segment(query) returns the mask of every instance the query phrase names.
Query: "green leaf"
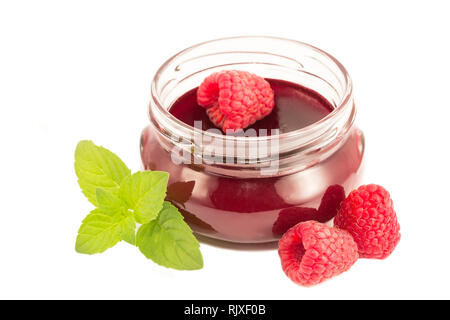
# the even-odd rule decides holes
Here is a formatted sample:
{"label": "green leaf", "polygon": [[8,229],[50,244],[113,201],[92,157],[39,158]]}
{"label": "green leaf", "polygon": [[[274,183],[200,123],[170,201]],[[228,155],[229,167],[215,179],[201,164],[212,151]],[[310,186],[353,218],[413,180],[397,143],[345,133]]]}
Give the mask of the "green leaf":
{"label": "green leaf", "polygon": [[117,233],[118,220],[116,216],[105,212],[100,209],[94,209],[83,221],[78,233],[76,244],[76,251],[80,253],[91,254],[100,253],[112,247],[121,240],[118,231]]}
{"label": "green leaf", "polygon": [[130,244],[134,246],[136,245],[136,222],[133,216],[131,214],[126,216],[125,216],[123,220],[119,223],[118,227],[118,231],[120,235],[120,239],[125,241]]}
{"label": "green leaf", "polygon": [[96,196],[98,207],[102,209],[107,212],[115,212],[120,210],[121,209],[126,209],[126,205],[125,203],[120,197],[108,192],[101,188],[97,188],[96,191]]}
{"label": "green leaf", "polygon": [[119,197],[107,192],[100,188],[97,188],[96,192],[97,200],[100,209],[104,211],[114,215],[117,220],[117,231],[120,235],[120,239],[125,241],[135,246],[136,226],[136,222],[134,218],[133,213],[128,210],[124,201]]}
{"label": "green leaf", "polygon": [[180,270],[194,270],[203,268],[203,259],[200,250],[200,246],[192,231],[186,223],[176,207],[165,201],[163,207],[157,219],[152,221],[148,224],[142,225],[138,231],[136,242],[140,250],[146,257],[163,266]]}
{"label": "green leaf", "polygon": [[91,212],[83,221],[78,233],[76,244],[76,252],[90,254],[100,253],[112,247],[120,241],[123,240],[135,246],[136,228],[136,224],[132,212],[129,212],[125,206],[125,204],[120,198],[109,193],[98,187],[96,191],[96,196],[99,207]]}
{"label": "green leaf", "polygon": [[166,193],[169,176],[168,172],[152,171],[141,171],[127,177],[122,181],[120,189],[120,195],[130,209],[133,210],[135,219],[138,223],[145,224],[156,218],[160,210],[162,209],[164,200]]}
{"label": "green leaf", "polygon": [[119,186],[123,179],[131,174],[130,170],[127,167],[114,153],[102,147],[97,146],[91,141],[85,140],[78,143],[75,153],[75,170],[78,177],[78,182],[83,192],[90,202],[96,206],[98,206],[96,194],[96,189],[101,188],[107,192],[114,194],[118,194]]}

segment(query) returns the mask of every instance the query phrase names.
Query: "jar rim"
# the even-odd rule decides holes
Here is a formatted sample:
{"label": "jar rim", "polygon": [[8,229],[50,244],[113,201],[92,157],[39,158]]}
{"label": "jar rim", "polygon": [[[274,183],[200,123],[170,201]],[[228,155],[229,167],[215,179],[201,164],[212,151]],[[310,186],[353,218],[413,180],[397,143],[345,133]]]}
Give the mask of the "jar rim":
{"label": "jar rim", "polygon": [[339,114],[343,112],[343,106],[347,105],[352,97],[353,91],[352,81],[345,67],[334,57],[330,54],[312,45],[296,40],[281,37],[267,36],[240,36],[226,37],[205,41],[189,47],[175,54],[163,63],[160,68],[156,72],[151,84],[151,98],[159,112],[174,126],[184,131],[187,131],[193,135],[195,128],[183,122],[170,113],[168,109],[164,107],[157,92],[157,82],[159,77],[170,65],[177,58],[195,49],[211,43],[242,39],[254,40],[263,39],[287,42],[306,47],[331,60],[336,66],[342,74],[345,87],[343,97],[335,107],[334,110],[321,119],[307,126],[291,131],[283,133],[266,136],[262,136],[250,137],[246,136],[224,135],[202,130],[202,134],[211,138],[236,141],[252,141],[256,142],[263,141],[269,141],[275,139],[293,139],[302,136],[318,127],[326,126],[329,123]]}

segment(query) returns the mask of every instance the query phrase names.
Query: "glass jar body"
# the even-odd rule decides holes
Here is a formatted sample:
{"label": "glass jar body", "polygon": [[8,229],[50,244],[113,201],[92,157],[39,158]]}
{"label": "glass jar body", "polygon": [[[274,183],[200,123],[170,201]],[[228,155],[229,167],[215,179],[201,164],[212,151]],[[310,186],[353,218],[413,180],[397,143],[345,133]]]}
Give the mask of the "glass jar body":
{"label": "glass jar body", "polygon": [[155,130],[150,126],[144,129],[141,139],[141,153],[144,169],[166,171],[170,173],[168,200],[178,207],[188,223],[195,232],[205,236],[233,242],[254,243],[276,241],[290,224],[312,219],[324,222],[333,217],[343,196],[359,183],[363,153],[363,136],[359,128],[353,128],[340,148],[325,160],[299,172],[282,176],[242,178],[220,176],[207,172],[208,165],[184,164],[177,164],[172,161],[171,156],[159,143]]}

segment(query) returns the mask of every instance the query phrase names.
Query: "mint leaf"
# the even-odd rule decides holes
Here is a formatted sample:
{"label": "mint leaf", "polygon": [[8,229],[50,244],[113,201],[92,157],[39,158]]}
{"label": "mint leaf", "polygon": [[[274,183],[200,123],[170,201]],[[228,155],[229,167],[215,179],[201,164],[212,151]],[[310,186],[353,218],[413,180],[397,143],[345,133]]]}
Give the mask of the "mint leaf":
{"label": "mint leaf", "polygon": [[119,234],[120,240],[123,240],[135,246],[136,222],[133,216],[133,213],[127,209],[126,204],[121,198],[103,190],[104,189],[97,188],[96,192],[97,200],[100,209],[104,211],[114,215],[117,220],[117,233]]}
{"label": "mint leaf", "polygon": [[102,252],[112,247],[120,241],[123,240],[135,246],[135,235],[136,223],[132,214],[127,209],[124,202],[118,197],[100,188],[96,188],[96,197],[99,207],[91,212],[83,221],[78,233],[76,244],[76,251],[80,253],[93,254]]}
{"label": "mint leaf", "polygon": [[118,231],[117,233],[118,220],[116,216],[105,212],[100,209],[95,209],[84,219],[78,233],[75,250],[80,253],[91,254],[100,253],[112,247],[121,240]]}
{"label": "mint leaf", "polygon": [[131,214],[125,217],[124,217],[122,221],[118,224],[118,231],[121,239],[134,246],[136,245],[136,222],[133,216]]}
{"label": "mint leaf", "polygon": [[143,224],[147,223],[156,218],[163,205],[164,199],[166,195],[167,186],[169,175],[167,172],[153,171],[145,171],[139,172],[125,178],[122,182],[120,188],[120,195],[130,209],[134,211],[134,216],[137,222]]}
{"label": "mint leaf", "polygon": [[203,268],[203,259],[199,248],[199,244],[188,225],[184,221],[183,216],[179,213],[178,209],[168,202],[164,202],[163,207],[157,219],[140,227],[137,234],[136,243],[140,250],[146,257],[163,266],[180,270],[194,270]]}
{"label": "mint leaf", "polygon": [[107,212],[115,212],[120,210],[121,209],[125,209],[126,211],[126,205],[119,196],[117,196],[112,193],[108,192],[101,188],[97,188],[96,191],[96,196],[98,207],[102,209]]}
{"label": "mint leaf", "polygon": [[83,192],[90,202],[96,206],[98,205],[96,194],[96,189],[101,188],[107,192],[117,194],[119,189],[120,184],[123,179],[131,174],[130,170],[127,167],[117,156],[110,151],[102,147],[97,146],[91,141],[85,140],[78,143],[75,153],[75,170],[78,177],[78,182]]}

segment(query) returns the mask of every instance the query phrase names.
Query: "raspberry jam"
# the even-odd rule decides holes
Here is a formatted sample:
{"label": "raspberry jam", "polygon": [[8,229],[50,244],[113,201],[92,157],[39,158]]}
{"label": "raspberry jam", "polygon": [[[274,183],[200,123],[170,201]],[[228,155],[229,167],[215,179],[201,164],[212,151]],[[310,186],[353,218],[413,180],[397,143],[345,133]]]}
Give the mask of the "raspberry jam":
{"label": "raspberry jam", "polygon": [[[143,130],[141,138],[141,156],[144,169],[167,171],[170,175],[167,199],[176,205],[194,231],[208,237],[234,242],[253,243],[276,241],[290,227],[304,220],[328,221],[333,218],[346,194],[358,184],[364,150],[364,139],[362,133],[354,124],[355,112],[350,79],[344,68],[333,58],[318,49],[296,41],[263,37],[239,37],[216,40],[198,45],[180,53],[166,62],[158,72],[152,84],[152,97],[149,110],[151,124]],[[205,77],[215,71],[220,70],[221,66],[232,66],[235,70],[244,68],[267,79],[275,93],[275,107],[270,115],[254,124],[250,129],[268,129],[268,136],[246,137],[226,136],[219,130],[213,135],[205,131],[214,128],[205,111],[196,101],[196,89]],[[231,158],[232,162],[216,163],[206,156],[205,150],[210,147],[222,158],[223,146],[234,141],[243,142],[248,152]],[[270,143],[268,156],[252,155],[254,141],[258,146]],[[196,131],[193,127],[195,121],[201,121],[201,135],[208,139],[195,140]],[[262,170],[269,162],[276,170],[268,172]],[[280,129],[276,133],[269,129]]]}
{"label": "raspberry jam", "polygon": [[[268,129],[266,134],[271,135],[271,129],[279,129],[281,134],[303,128],[316,122],[330,113],[334,109],[328,101],[317,93],[307,88],[297,84],[281,80],[267,79],[275,95],[275,106],[271,113],[263,119],[248,127],[254,129],[258,134],[261,129]],[[177,118],[190,126],[194,126],[194,121],[201,121],[202,125],[202,130],[206,130],[217,127],[210,121],[204,108],[198,105],[196,96],[197,88],[189,91],[181,97],[170,107],[169,112]]]}

